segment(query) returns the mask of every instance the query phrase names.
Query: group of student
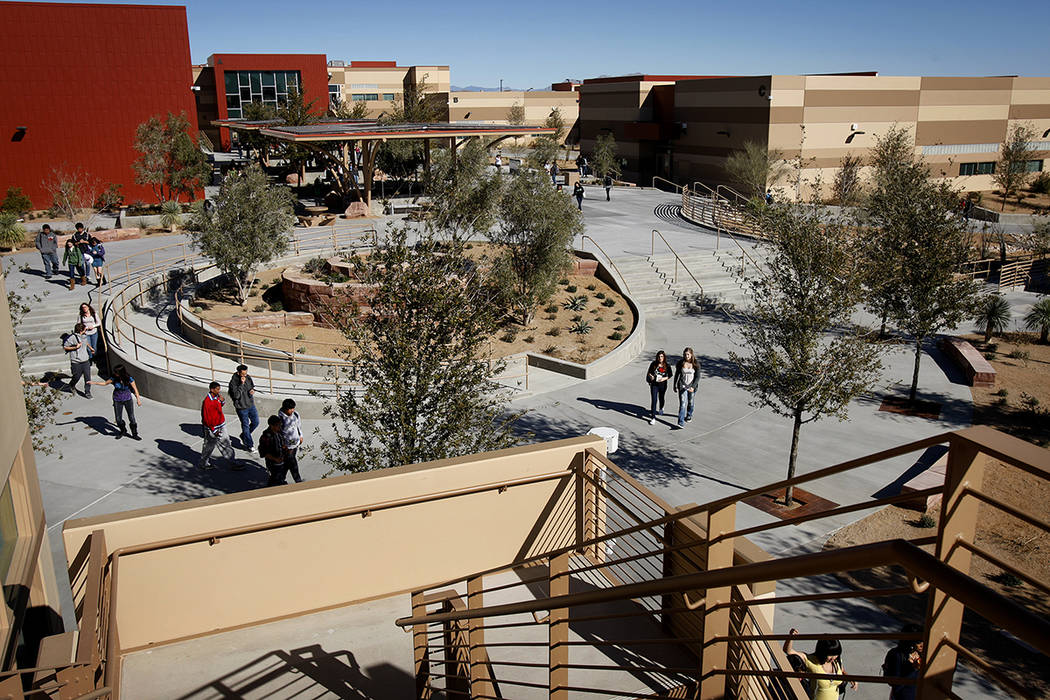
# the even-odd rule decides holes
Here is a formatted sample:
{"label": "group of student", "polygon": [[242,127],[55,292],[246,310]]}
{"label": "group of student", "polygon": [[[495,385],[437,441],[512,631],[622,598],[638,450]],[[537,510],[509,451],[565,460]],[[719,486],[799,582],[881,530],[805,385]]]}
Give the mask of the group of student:
{"label": "group of student", "polygon": [[44,277],[49,280],[54,274],[58,274],[62,264],[67,266],[69,274],[69,289],[74,291],[77,277],[82,285],[87,285],[90,269],[96,286],[100,286],[104,281],[105,248],[101,240],[89,234],[82,223],[77,223],[73,235],[65,241],[61,265],[57,256],[58,236],[47,223],[42,226],[35,239],[35,246],[40,253],[44,267]]}
{"label": "group of student", "polygon": [[694,410],[696,392],[699,386],[700,372],[699,364],[691,347],[686,347],[677,363],[672,368],[663,349],[658,351],[654,360],[650,363],[646,375],[646,380],[650,387],[651,403],[649,424],[655,424],[658,415],[663,415],[668,384],[672,384],[679,399],[679,404],[676,429],[682,429],[686,423],[691,421]]}
{"label": "group of student", "polygon": [[[268,486],[285,484],[289,472],[296,483],[302,481],[298,466],[298,453],[303,441],[301,418],[296,410],[296,402],[291,398],[283,400],[279,413],[268,417],[267,427],[259,439],[259,454],[264,459],[269,475]],[[222,395],[221,383],[212,381],[202,403],[201,412],[204,440],[198,468],[211,469],[211,456],[216,450],[231,462],[231,469],[240,470],[245,467],[234,458],[234,451],[226,425],[224,407],[226,402]],[[254,450],[253,432],[259,425],[258,411],[254,403],[255,388],[247,366],[242,364],[238,366],[228,385],[228,396],[232,400],[241,425],[240,445],[243,450]]]}

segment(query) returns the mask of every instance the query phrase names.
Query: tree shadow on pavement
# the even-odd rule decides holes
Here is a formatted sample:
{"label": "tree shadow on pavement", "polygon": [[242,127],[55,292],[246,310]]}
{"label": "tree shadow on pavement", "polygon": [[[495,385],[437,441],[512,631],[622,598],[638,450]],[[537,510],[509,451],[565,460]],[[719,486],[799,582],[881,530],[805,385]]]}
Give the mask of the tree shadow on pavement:
{"label": "tree shadow on pavement", "polygon": [[[262,465],[236,454],[232,461],[217,455],[213,456],[214,469],[202,470],[196,466],[199,459],[199,452],[183,442],[159,438],[154,441],[160,453],[147,456],[139,463],[147,469],[129,488],[176,502],[256,489],[267,485],[268,474]],[[230,466],[234,463],[244,466],[243,470],[233,471]]]}

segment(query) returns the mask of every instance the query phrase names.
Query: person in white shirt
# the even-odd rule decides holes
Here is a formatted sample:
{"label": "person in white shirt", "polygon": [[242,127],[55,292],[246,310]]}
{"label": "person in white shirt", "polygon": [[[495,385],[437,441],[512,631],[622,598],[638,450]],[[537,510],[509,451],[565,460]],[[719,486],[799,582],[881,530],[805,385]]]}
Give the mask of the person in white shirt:
{"label": "person in white shirt", "polygon": [[296,483],[302,482],[297,461],[297,452],[303,441],[301,422],[301,418],[295,410],[296,404],[293,399],[285,399],[282,403],[280,415],[283,425],[283,435],[285,443],[285,455],[284,466],[291,475]]}
{"label": "person in white shirt", "polygon": [[692,347],[685,347],[682,358],[676,365],[674,383],[675,391],[679,394],[678,429],[683,428],[685,423],[691,421],[694,408],[695,395],[698,388],[700,371]]}

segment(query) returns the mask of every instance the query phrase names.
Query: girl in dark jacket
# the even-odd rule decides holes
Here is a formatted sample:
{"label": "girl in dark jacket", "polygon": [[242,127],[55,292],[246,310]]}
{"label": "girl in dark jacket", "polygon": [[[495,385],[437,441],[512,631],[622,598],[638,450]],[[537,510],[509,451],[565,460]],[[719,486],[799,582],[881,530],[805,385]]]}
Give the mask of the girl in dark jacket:
{"label": "girl in dark jacket", "polygon": [[646,376],[646,380],[650,386],[651,396],[651,406],[650,425],[655,424],[657,415],[662,415],[665,402],[665,397],[668,383],[673,378],[673,371],[667,360],[665,352],[661,350],[657,353],[656,358],[649,366]]}

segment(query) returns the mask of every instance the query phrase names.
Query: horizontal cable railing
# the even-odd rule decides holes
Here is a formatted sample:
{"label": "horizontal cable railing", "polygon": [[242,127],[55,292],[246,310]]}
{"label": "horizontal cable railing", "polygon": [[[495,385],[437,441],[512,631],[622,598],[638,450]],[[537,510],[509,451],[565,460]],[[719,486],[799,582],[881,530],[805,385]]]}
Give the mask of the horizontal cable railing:
{"label": "horizontal cable railing", "polygon": [[[439,615],[417,614],[396,621],[405,628],[470,622],[505,632],[500,641],[474,645],[546,674],[529,680],[560,698],[572,688],[562,670],[634,672],[634,681],[658,693],[671,687],[718,688],[734,697],[803,698],[797,678],[828,679],[897,685],[922,684],[929,694],[951,697],[951,673],[957,658],[984,672],[991,663],[959,641],[957,610],[965,610],[1006,629],[1044,654],[1050,652],[1050,623],[1018,602],[992,590],[957,567],[959,551],[982,557],[990,553],[972,543],[977,500],[989,505],[999,502],[979,490],[984,458],[993,457],[1042,479],[1050,479],[1050,462],[1046,452],[988,429],[976,428],[928,438],[698,506],[673,510],[593,450],[577,473],[577,507],[580,513],[574,543],[469,577],[475,592],[465,610]],[[908,496],[941,494],[943,509],[938,535],[906,542],[898,540],[762,561],[741,561],[743,536],[905,501],[901,495],[870,499],[750,527],[735,526],[735,505],[745,498],[856,470],[946,442],[949,446],[949,476],[944,486]],[[766,607],[836,600],[933,598],[921,635],[926,642],[925,671],[917,679],[866,675],[862,669],[847,669],[841,674],[793,673],[778,645],[790,635],[772,633]],[[754,586],[787,578],[812,577],[882,566],[901,572],[900,585],[814,592],[769,599]],[[862,640],[885,641],[908,638],[895,630],[801,635],[794,639],[838,638],[849,644]],[[671,655],[653,657],[653,650],[678,646],[692,651],[692,667]],[[581,647],[608,656],[614,663],[596,666],[575,656]],[[436,639],[417,649],[417,660],[447,653]],[[484,585],[484,577],[498,575],[516,571],[519,581]],[[582,625],[601,624],[619,634],[592,637]],[[1018,693],[1018,683],[1007,676],[1002,684],[1020,697],[1036,697],[1031,691]],[[1045,531],[1046,523],[1028,513],[1021,520]],[[491,604],[491,595],[505,601],[513,588],[520,591],[514,602]],[[1007,572],[1022,567],[992,557]],[[919,547],[937,543],[936,557]],[[417,664],[418,679],[426,681],[426,669]],[[664,663],[661,687],[654,677]],[[463,580],[443,583],[443,587],[463,585]],[[647,633],[632,636],[626,632],[648,629]],[[548,641],[536,637],[546,627]]]}

